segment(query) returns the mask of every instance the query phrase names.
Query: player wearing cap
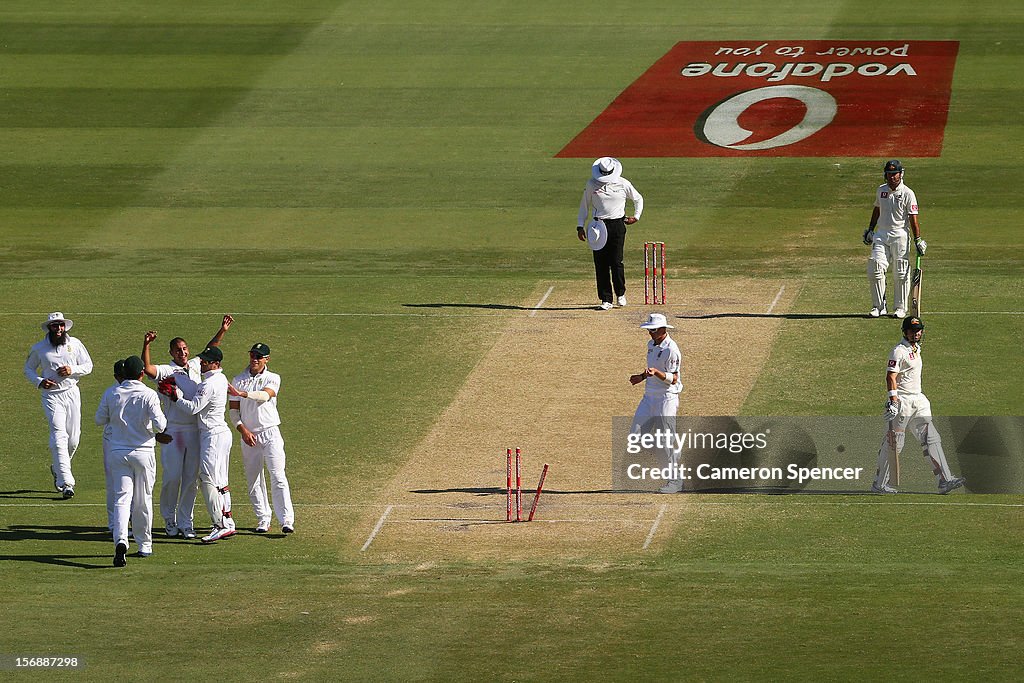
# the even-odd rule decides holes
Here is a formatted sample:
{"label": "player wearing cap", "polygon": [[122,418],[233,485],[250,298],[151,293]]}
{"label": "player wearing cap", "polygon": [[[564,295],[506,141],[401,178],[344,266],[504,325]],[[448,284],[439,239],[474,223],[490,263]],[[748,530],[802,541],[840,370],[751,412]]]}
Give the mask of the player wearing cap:
{"label": "player wearing cap", "polygon": [[80,378],[91,373],[94,365],[87,350],[80,340],[67,334],[75,323],[58,312],[52,312],[41,326],[47,336],[32,346],[24,365],[24,375],[33,385],[41,390],[41,401],[50,429],[51,471],[55,487],[65,500],[74,496],[76,481],[72,473],[71,462],[79,444],[81,431],[81,397],[78,385]]}
{"label": "player wearing cap", "polygon": [[[184,406],[170,400],[167,395],[161,395],[161,405],[168,419],[167,433],[172,439],[161,446],[161,465],[162,481],[160,495],[160,510],[165,523],[166,534],[170,537],[180,535],[188,539],[195,538],[193,513],[198,487],[200,452],[199,426],[197,417]],[[146,331],[141,354],[147,376],[159,383],[173,383],[180,389],[184,398],[193,399],[201,379],[200,360],[196,357],[190,358],[188,344],[180,336],[169,341],[170,364],[154,365],[151,361],[150,344],[157,339],[157,331]],[[224,314],[220,327],[206,346],[218,346],[233,322],[232,316]]]}
{"label": "player wearing cap", "polygon": [[[603,222],[608,236],[599,235],[604,245],[592,244],[598,294],[601,301],[600,310],[611,310],[614,301],[620,306],[626,306],[626,286],[623,253],[627,226],[636,223],[641,217],[644,206],[643,198],[630,181],[621,177],[622,165],[619,160],[609,157],[602,157],[593,162],[591,177],[586,183],[579,209],[577,235],[579,240],[588,241],[586,228],[588,215],[592,214],[594,219]],[[627,199],[633,201],[634,215],[626,218],[625,213]]]}
{"label": "player wearing cap", "polygon": [[928,244],[920,236],[920,228],[918,218],[919,209],[915,193],[903,183],[904,169],[899,160],[889,160],[883,167],[885,182],[877,188],[875,200],[869,225],[863,235],[863,242],[871,247],[867,271],[874,306],[869,313],[872,318],[887,315],[885,299],[885,276],[890,263],[894,264],[893,278],[894,284],[894,318],[904,318],[910,286],[909,234],[912,233],[918,254],[924,256]]}
{"label": "player wearing cap", "polygon": [[285,534],[294,532],[294,518],[289,485],[286,475],[284,441],[279,428],[281,420],[277,408],[277,397],[280,393],[281,377],[267,368],[270,357],[270,348],[265,343],[255,343],[249,352],[250,360],[247,370],[237,375],[228,387],[231,420],[242,437],[242,451],[244,467],[249,487],[249,494],[257,519],[256,533],[266,533],[270,529],[271,509],[264,480],[264,467],[269,474],[273,511]]}
{"label": "player wearing cap", "polygon": [[142,381],[144,366],[142,359],[133,355],[122,362],[124,381],[103,395],[95,417],[97,425],[111,427],[105,457],[105,467],[108,473],[108,486],[112,486],[114,499],[113,516],[110,520],[115,546],[113,565],[120,568],[126,565],[129,518],[139,547],[138,556],[146,557],[152,554],[152,496],[156,473],[155,450],[155,434],[163,431],[167,424],[156,392],[146,386]]}
{"label": "player wearing cap", "polygon": [[903,339],[893,349],[889,356],[886,373],[886,385],[888,393],[885,415],[893,424],[895,443],[891,443],[887,432],[880,448],[876,476],[871,489],[877,493],[897,493],[896,489],[889,485],[891,452],[893,445],[899,453],[904,443],[906,430],[910,430],[924,449],[923,455],[929,460],[937,480],[939,494],[946,494],[964,485],[965,479],[952,475],[944,453],[940,436],[933,424],[930,403],[921,390],[922,366],[921,343],[925,324],[917,317],[906,317],[902,323]]}
{"label": "player wearing cap", "polygon": [[[633,386],[645,382],[644,394],[635,412],[630,431],[638,433],[653,429],[665,430],[674,433],[680,393],[683,389],[681,378],[681,353],[676,342],[669,337],[668,330],[675,328],[667,322],[666,316],[660,313],[651,313],[647,320],[639,327],[648,331],[650,338],[647,345],[647,366],[642,372],[630,376],[629,381]],[[663,493],[677,493],[683,489],[682,479],[674,479],[659,489]],[[668,444],[665,451],[666,462],[670,465],[678,465],[678,453]]]}
{"label": "player wearing cap", "polygon": [[192,399],[184,399],[182,391],[172,384],[165,383],[159,384],[159,391],[179,403],[198,418],[200,437],[200,459],[199,476],[200,486],[212,523],[211,533],[200,540],[204,543],[212,543],[235,534],[235,523],[231,515],[231,500],[228,484],[229,459],[232,442],[231,431],[224,418],[228,395],[228,382],[221,369],[223,354],[218,346],[208,346],[199,355],[202,379]]}

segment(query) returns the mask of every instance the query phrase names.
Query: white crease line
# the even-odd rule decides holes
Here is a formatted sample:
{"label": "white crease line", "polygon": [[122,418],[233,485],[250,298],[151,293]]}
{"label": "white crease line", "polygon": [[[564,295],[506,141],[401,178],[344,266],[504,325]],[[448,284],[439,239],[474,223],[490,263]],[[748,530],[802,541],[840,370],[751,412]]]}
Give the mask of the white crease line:
{"label": "white crease line", "polygon": [[529,317],[534,317],[538,309],[542,306],[553,291],[555,285],[551,285],[540,300],[531,311],[529,314]]}
{"label": "white crease line", "polygon": [[366,551],[384,525],[386,519],[393,509],[393,505],[388,505],[384,511],[370,535],[362,547],[360,552]]}
{"label": "white crease line", "polygon": [[657,516],[654,521],[650,530],[642,547],[642,550],[646,550],[652,541],[668,506],[668,503],[663,503],[660,508]]}
{"label": "white crease line", "polygon": [[771,314],[777,304],[780,300],[785,290],[785,285],[781,285],[779,290],[771,304],[767,309],[766,314]]}

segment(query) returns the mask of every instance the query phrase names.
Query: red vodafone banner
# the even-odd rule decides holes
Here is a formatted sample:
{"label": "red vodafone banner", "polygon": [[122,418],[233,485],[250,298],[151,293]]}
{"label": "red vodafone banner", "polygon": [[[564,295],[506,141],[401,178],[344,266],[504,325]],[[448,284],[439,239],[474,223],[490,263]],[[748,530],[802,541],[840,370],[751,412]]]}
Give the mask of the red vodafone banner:
{"label": "red vodafone banner", "polygon": [[941,155],[953,73],[959,46],[957,41],[825,41],[711,41],[678,43],[600,113],[594,121],[558,153],[557,157],[722,157],[775,156],[798,157],[868,156],[933,157]]}

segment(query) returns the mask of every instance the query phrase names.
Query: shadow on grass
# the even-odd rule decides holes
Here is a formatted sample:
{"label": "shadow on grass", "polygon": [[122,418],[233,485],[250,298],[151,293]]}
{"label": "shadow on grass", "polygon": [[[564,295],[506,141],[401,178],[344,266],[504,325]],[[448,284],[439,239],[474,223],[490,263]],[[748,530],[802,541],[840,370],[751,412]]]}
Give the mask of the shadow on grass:
{"label": "shadow on grass", "polygon": [[760,318],[769,319],[802,320],[843,319],[873,319],[868,314],[811,314],[789,313],[776,314],[760,313],[712,313],[710,314],[678,315],[672,316],[677,319],[697,320],[739,318]]}
{"label": "shadow on grass", "polygon": [[421,308],[468,308],[490,310],[537,311],[568,311],[595,310],[599,307],[593,305],[579,306],[555,307],[534,307],[502,304],[486,303],[403,303],[402,307]]}
{"label": "shadow on grass", "polygon": [[42,491],[38,490],[20,489],[22,490],[0,491],[0,499],[21,499],[47,501],[60,501],[64,500],[61,493],[51,490]]}

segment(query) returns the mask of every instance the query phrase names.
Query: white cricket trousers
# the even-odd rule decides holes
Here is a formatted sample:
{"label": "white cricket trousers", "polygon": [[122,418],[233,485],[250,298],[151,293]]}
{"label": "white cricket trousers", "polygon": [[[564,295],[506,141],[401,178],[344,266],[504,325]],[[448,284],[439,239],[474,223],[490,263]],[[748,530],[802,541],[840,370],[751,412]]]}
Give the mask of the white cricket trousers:
{"label": "white cricket trousers", "polygon": [[[645,393],[638,406],[633,418],[630,433],[652,433],[656,430],[670,431],[674,433],[679,402],[679,393],[651,394]],[[663,455],[665,465],[678,464],[679,453],[672,447],[670,439],[665,439],[666,443]]]}
{"label": "white cricket trousers", "polygon": [[51,452],[53,470],[57,477],[56,485],[59,489],[68,486],[74,487],[76,483],[71,467],[71,461],[79,445],[81,430],[81,398],[78,384],[59,392],[43,391],[41,400],[43,409],[49,424],[50,433],[49,446]]}
{"label": "white cricket trousers", "polygon": [[[898,451],[903,451],[907,430],[911,433],[922,446],[924,458],[928,459],[934,473],[939,481],[952,479],[952,474],[945,456],[939,433],[932,423],[932,414],[929,401],[924,394],[899,394],[900,410],[895,426],[895,445]],[[890,456],[892,448],[887,430],[880,446],[876,474],[876,483],[888,485],[890,478]]]}
{"label": "white cricket trousers", "polygon": [[228,481],[229,459],[232,442],[232,433],[226,428],[222,431],[213,433],[200,429],[200,456],[199,479],[204,498],[213,526],[217,528],[234,528],[234,523],[228,514],[231,510],[230,492],[228,494]]}
{"label": "white cricket trousers", "polygon": [[165,432],[172,437],[171,443],[161,445],[160,455],[162,475],[162,484],[160,494],[160,510],[167,526],[177,527],[183,530],[194,530],[193,509],[197,498],[200,461],[200,439],[198,426],[169,423]]}
{"label": "white cricket trousers", "polygon": [[293,526],[294,518],[289,485],[285,471],[286,458],[283,438],[278,427],[274,426],[255,434],[256,446],[249,446],[242,441],[243,464],[249,487],[249,496],[258,521],[270,520],[271,512],[264,476],[264,467],[269,476],[274,515],[282,526]]}
{"label": "white cricket trousers", "polygon": [[140,552],[152,552],[152,500],[156,474],[155,452],[153,448],[146,448],[129,450],[108,448],[105,460],[109,485],[113,487],[113,517],[110,521],[114,543],[128,544],[129,521]]}

